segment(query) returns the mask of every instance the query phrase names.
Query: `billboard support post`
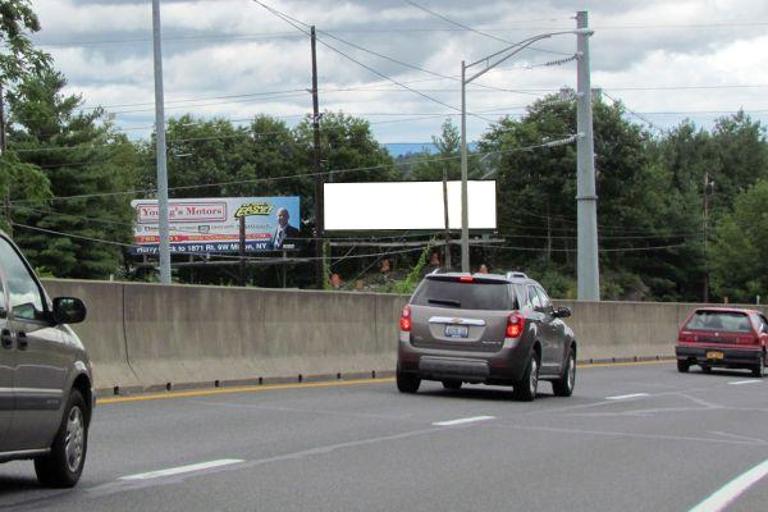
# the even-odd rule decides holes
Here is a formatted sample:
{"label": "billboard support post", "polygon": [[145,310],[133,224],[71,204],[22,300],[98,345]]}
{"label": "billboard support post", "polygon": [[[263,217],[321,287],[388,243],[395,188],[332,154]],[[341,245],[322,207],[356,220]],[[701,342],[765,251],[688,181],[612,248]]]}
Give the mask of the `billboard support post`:
{"label": "billboard support post", "polygon": [[239,218],[239,251],[240,261],[239,270],[240,286],[245,287],[246,285],[246,258],[245,260],[246,252],[246,216],[244,215]]}

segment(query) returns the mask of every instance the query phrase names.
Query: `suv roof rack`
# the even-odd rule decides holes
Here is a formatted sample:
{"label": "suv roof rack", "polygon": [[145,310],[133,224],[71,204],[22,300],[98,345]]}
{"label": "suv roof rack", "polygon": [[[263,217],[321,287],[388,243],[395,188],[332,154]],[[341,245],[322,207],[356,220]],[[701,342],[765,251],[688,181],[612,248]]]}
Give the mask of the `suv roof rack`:
{"label": "suv roof rack", "polygon": [[524,272],[516,271],[511,271],[506,273],[506,278],[509,279],[514,278],[518,278],[527,279],[528,277]]}

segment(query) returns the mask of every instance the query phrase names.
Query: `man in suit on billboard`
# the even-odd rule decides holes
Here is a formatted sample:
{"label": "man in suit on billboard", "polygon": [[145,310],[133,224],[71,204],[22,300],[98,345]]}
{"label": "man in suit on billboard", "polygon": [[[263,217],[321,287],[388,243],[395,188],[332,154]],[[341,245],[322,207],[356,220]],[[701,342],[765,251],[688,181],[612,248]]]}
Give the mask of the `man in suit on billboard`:
{"label": "man in suit on billboard", "polygon": [[286,239],[294,239],[298,237],[300,233],[298,229],[289,224],[289,214],[286,208],[281,207],[277,211],[277,215],[278,225],[272,237],[272,246],[273,250],[281,250]]}

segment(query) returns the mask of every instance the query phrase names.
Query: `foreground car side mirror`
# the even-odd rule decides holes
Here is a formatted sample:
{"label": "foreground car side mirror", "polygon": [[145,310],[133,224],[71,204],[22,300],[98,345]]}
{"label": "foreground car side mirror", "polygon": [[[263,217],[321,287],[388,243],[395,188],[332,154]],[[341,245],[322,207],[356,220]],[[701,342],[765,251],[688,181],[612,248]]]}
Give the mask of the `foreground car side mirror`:
{"label": "foreground car side mirror", "polygon": [[567,307],[559,307],[554,310],[553,316],[557,318],[567,318],[571,316],[571,310]]}
{"label": "foreground car side mirror", "polygon": [[87,308],[81,299],[70,297],[58,297],[53,300],[53,319],[56,324],[73,324],[82,322],[86,319]]}

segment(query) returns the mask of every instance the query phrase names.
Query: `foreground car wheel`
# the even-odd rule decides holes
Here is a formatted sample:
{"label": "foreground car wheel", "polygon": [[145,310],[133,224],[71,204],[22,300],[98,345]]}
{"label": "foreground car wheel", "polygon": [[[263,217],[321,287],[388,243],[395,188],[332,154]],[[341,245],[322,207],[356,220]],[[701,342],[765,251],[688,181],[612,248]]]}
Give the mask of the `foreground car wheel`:
{"label": "foreground car wheel", "polygon": [[538,356],[534,353],[531,357],[521,380],[515,384],[513,392],[514,397],[521,401],[533,401],[536,396],[538,384],[539,370],[539,363]]}
{"label": "foreground car wheel", "polygon": [[63,488],[72,487],[78,482],[84,466],[87,449],[87,435],[86,404],[81,394],[74,389],[69,398],[62,423],[51,447],[51,451],[48,455],[36,458],[34,462],[36,472],[39,482],[46,486]]}
{"label": "foreground car wheel", "polygon": [[407,393],[412,394],[417,392],[420,386],[421,380],[417,375],[405,373],[397,369],[396,375],[397,389],[402,393]]}
{"label": "foreground car wheel", "polygon": [[711,366],[707,365],[701,365],[701,369],[703,373],[708,374],[712,372],[712,370]]}
{"label": "foreground car wheel", "polygon": [[677,363],[677,368],[680,373],[686,373],[689,371],[690,365],[688,361],[686,360],[678,360]]}
{"label": "foreground car wheel", "polygon": [[552,382],[553,391],[556,396],[564,397],[568,397],[572,395],[575,386],[576,366],[575,354],[570,353],[567,360],[565,370],[561,379],[556,380]]}
{"label": "foreground car wheel", "polygon": [[462,385],[462,381],[458,380],[444,380],[443,382],[442,380],[443,387],[448,390],[457,390],[461,389]]}
{"label": "foreground car wheel", "polygon": [[765,354],[763,354],[760,359],[759,363],[752,369],[753,376],[757,377],[758,378],[763,378],[765,375]]}

